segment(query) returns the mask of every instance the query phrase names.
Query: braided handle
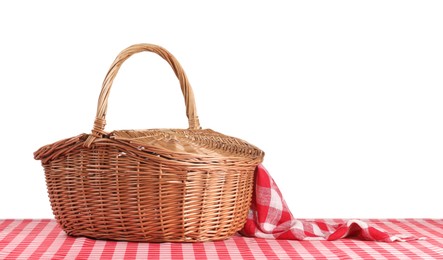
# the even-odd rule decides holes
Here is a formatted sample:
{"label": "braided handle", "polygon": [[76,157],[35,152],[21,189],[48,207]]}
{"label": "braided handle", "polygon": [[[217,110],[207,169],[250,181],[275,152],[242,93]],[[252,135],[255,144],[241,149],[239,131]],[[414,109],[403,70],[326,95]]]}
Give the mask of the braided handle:
{"label": "braided handle", "polygon": [[186,114],[188,118],[189,125],[189,129],[201,129],[199,122],[193,92],[191,86],[183,69],[175,57],[165,49],[159,46],[151,44],[135,44],[123,50],[116,58],[110,68],[103,82],[102,89],[99,97],[96,116],[91,134],[85,142],[85,146],[89,147],[93,141],[97,138],[103,137],[106,133],[104,130],[106,122],[105,120],[108,102],[108,99],[113,81],[124,61],[134,54],[144,51],[156,53],[168,62],[179,80],[181,89],[184,97],[186,108]]}

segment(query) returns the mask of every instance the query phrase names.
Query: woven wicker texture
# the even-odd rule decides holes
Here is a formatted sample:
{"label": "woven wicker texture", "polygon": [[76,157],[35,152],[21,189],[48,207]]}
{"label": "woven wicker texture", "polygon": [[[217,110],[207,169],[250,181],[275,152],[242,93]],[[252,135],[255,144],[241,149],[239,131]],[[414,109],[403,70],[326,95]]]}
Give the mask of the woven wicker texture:
{"label": "woven wicker texture", "polygon": [[[264,153],[254,146],[242,140],[207,129],[201,129],[198,118],[192,89],[182,68],[173,55],[159,46],[148,44],[136,44],[122,51],[115,60],[105,78],[99,98],[96,117],[91,134],[83,134],[47,145],[35,152],[35,159],[41,160],[44,168],[49,197],[55,218],[67,234],[74,236],[85,236],[100,239],[159,242],[194,242],[226,239],[230,237],[244,225],[251,201],[254,169],[263,159]],[[114,79],[124,61],[132,55],[144,51],[155,52],[170,64],[178,79],[184,97],[189,125],[189,129],[166,129],[105,131],[105,120],[109,94]]]}

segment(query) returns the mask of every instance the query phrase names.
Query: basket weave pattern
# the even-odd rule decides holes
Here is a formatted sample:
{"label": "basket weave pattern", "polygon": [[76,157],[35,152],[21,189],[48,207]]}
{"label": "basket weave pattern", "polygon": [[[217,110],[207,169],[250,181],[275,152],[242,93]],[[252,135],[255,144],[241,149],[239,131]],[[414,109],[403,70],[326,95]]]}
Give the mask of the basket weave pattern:
{"label": "basket weave pattern", "polygon": [[[138,44],[123,50],[116,58],[104,80],[98,103],[96,118],[91,134],[83,134],[45,146],[35,152],[35,158],[41,160],[44,168],[48,192],[54,215],[67,234],[74,236],[85,236],[100,239],[159,242],[194,242],[226,239],[242,228],[246,219],[252,197],[254,168],[263,160],[263,152],[254,146],[240,139],[224,135],[209,129],[201,129],[197,115],[192,89],[184,72],[177,60],[168,52],[159,46],[148,44]],[[170,64],[179,80],[186,106],[186,114],[189,120],[189,129],[165,129],[104,131],[107,102],[113,80],[123,62],[132,55],[142,51],[150,51],[158,54]]]}

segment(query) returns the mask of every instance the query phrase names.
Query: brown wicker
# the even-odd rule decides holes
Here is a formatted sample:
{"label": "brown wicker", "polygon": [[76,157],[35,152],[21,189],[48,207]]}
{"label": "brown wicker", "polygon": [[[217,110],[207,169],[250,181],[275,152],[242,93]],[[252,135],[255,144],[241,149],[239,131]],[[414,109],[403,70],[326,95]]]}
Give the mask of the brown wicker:
{"label": "brown wicker", "polygon": [[[100,95],[92,134],[83,134],[45,146],[35,152],[35,158],[42,161],[51,205],[56,219],[67,234],[74,236],[84,236],[100,239],[160,242],[194,242],[226,239],[243,227],[249,209],[253,187],[253,173],[256,166],[263,160],[264,152],[242,140],[207,129],[201,129],[198,120],[193,93],[187,78],[178,61],[167,51],[159,46],[148,44],[136,44],[122,51],[115,60],[105,78]],[[189,129],[165,129],[104,131],[106,113],[109,95],[113,80],[123,62],[132,55],[142,51],[148,51],[156,53],[166,60],[171,66],[179,80],[186,104],[186,113],[189,120]]]}

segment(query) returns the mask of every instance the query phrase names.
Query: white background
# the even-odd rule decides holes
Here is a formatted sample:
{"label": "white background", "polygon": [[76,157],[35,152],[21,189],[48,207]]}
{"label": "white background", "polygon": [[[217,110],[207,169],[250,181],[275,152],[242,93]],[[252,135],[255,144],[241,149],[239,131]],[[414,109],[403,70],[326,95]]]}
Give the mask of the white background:
{"label": "white background", "polygon": [[[102,80],[115,56],[124,48],[135,43],[147,42],[162,45],[174,54],[183,65],[194,88],[200,119],[202,126],[245,139],[266,151],[265,165],[280,187],[295,217],[443,217],[441,176],[443,172],[443,3],[439,1],[242,1],[221,1],[217,3],[206,1],[163,1],[156,3],[145,1],[70,1],[1,1],[0,6],[0,218],[52,218],[41,163],[33,159],[33,152],[41,146],[91,130]],[[126,62],[115,82],[110,99],[107,130],[122,129],[169,127],[187,128],[185,110],[177,81],[168,65],[155,54],[138,54]]]}

